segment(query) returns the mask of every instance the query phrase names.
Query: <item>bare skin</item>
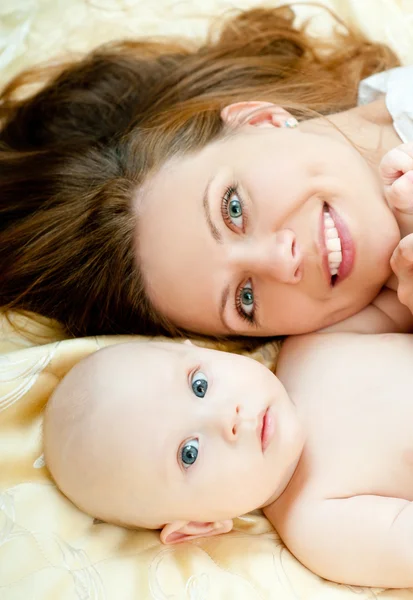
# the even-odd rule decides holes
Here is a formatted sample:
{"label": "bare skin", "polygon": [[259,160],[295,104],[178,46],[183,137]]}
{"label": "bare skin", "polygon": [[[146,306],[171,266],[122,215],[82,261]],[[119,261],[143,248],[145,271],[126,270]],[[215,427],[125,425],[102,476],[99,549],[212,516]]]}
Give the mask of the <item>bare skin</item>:
{"label": "bare skin", "polygon": [[288,547],[308,568],[329,579],[350,584],[390,587],[409,587],[413,585],[413,405],[411,401],[413,346],[413,336],[392,334],[381,335],[333,334],[328,336],[316,335],[288,339],[282,351],[277,371],[298,411],[306,432],[305,446],[298,467],[287,488],[278,500],[264,509]]}
{"label": "bare skin", "polygon": [[370,335],[336,333],[299,336],[286,340],[279,359],[277,377],[252,359],[187,345],[167,343],[122,344],[100,351],[76,366],[56,390],[45,414],[44,437],[46,462],[60,489],[84,511],[113,523],[160,529],[162,542],[172,544],[231,531],[234,516],[262,507],[286,544],[302,563],[323,577],[346,584],[386,587],[413,587],[413,405],[411,401],[413,336],[396,334]]}
{"label": "bare skin", "polygon": [[[412,330],[412,314],[397,298],[397,281],[391,278],[390,259],[402,236],[413,230],[406,231],[397,211],[387,202],[380,169],[382,158],[401,143],[384,102],[381,98],[370,104],[324,118],[310,119],[290,128],[291,115],[281,107],[264,102],[242,102],[224,107],[221,117],[233,133],[227,138],[210,144],[198,152],[187,156],[175,156],[150,178],[136,196],[136,210],[139,215],[136,250],[150,297],[156,308],[178,326],[201,333],[255,336],[298,334],[327,328],[337,323],[337,329],[368,333]],[[325,239],[330,235],[341,238],[332,241],[343,250],[332,256]],[[332,218],[323,223],[324,210]]]}
{"label": "bare skin", "polygon": [[388,202],[397,218],[401,233],[402,239],[393,254],[390,262],[394,275],[392,279],[393,289],[397,289],[398,299],[404,305],[413,313],[413,219],[413,143],[406,143],[398,146],[386,154],[381,163],[381,175],[385,185],[385,194]]}

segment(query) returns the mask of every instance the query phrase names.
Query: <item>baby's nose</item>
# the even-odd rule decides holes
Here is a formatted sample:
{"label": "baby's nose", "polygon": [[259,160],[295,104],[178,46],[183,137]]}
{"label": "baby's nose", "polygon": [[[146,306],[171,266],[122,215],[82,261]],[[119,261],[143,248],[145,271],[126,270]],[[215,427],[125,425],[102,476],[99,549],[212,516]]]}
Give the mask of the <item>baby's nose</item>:
{"label": "baby's nose", "polygon": [[247,415],[240,404],[236,404],[234,409],[228,414],[223,416],[220,423],[220,429],[225,439],[229,442],[233,442],[238,440],[243,431],[250,429],[256,429],[257,425],[257,417],[252,417]]}

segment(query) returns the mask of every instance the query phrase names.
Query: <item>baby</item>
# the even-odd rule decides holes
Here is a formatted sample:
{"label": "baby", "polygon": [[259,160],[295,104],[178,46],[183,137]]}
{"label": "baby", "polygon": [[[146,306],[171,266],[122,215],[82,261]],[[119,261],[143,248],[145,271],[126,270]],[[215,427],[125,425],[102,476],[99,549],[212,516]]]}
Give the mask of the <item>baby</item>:
{"label": "baby", "polygon": [[161,542],[170,544],[231,531],[234,518],[259,507],[272,522],[290,551],[307,567],[324,578],[348,584],[387,587],[413,587],[413,385],[413,336],[402,334],[362,335],[350,333],[331,333],[288,338],[281,349],[276,378],[268,368],[246,357],[174,342],[124,343],[101,350],[78,363],[59,384],[46,409],[44,424],[44,448],[46,462],[59,488],[82,510],[105,521],[127,526],[160,529]]}

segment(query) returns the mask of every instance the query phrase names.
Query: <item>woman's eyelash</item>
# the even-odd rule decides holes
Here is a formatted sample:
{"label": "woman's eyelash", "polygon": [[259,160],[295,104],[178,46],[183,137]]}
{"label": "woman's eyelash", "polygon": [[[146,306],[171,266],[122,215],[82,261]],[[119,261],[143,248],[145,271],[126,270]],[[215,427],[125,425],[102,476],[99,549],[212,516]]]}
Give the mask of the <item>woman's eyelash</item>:
{"label": "woman's eyelash", "polygon": [[[244,202],[238,190],[238,183],[233,183],[227,187],[222,198],[221,208],[222,218],[226,224],[232,224],[228,212],[228,204],[235,195],[242,207],[243,227],[244,229],[245,227],[247,216]],[[246,313],[242,306],[241,297],[241,293],[246,284],[244,284],[238,288],[235,295],[235,305],[234,307],[239,316],[251,325],[256,326],[256,320],[255,316],[257,308],[257,302],[254,295],[254,307],[251,313]]]}
{"label": "woman's eyelash", "polygon": [[245,206],[244,202],[239,192],[238,187],[238,183],[233,183],[227,187],[222,197],[221,210],[222,217],[224,221],[227,225],[231,225],[231,221],[228,212],[228,205],[231,200],[233,196],[236,196],[240,203],[242,208],[242,214],[244,222],[244,228],[245,226],[246,218],[247,218]]}
{"label": "woman's eyelash", "polygon": [[245,312],[242,306],[241,298],[241,294],[246,284],[242,284],[237,290],[235,296],[234,308],[241,318],[251,325],[256,326],[257,325],[256,316],[256,312],[258,309],[258,303],[256,298],[254,294],[254,304],[253,311],[249,314]]}
{"label": "woman's eyelash", "polygon": [[[232,224],[228,212],[228,204],[235,195],[241,206],[243,222],[243,227],[244,229],[247,217],[244,201],[240,195],[238,188],[238,183],[233,183],[227,187],[222,197],[221,210],[223,220],[227,224]],[[255,316],[257,308],[257,302],[254,295],[254,303],[252,312],[248,313],[242,308],[241,294],[245,285],[244,284],[238,288],[235,295],[234,307],[239,316],[251,325],[256,326],[256,320]]]}

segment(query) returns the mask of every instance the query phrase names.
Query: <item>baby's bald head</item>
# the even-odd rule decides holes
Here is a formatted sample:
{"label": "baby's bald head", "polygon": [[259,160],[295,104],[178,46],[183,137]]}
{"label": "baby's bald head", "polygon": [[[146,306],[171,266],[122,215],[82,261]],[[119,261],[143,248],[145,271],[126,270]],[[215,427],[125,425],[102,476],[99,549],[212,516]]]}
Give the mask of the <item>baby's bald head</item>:
{"label": "baby's bald head", "polygon": [[82,510],[105,521],[134,526],[157,528],[162,525],[163,510],[157,510],[157,503],[153,498],[162,496],[162,482],[153,475],[153,465],[148,454],[152,434],[156,438],[154,411],[161,410],[158,402],[164,400],[163,388],[158,386],[160,372],[172,374],[171,369],[177,363],[171,359],[185,356],[187,347],[181,344],[159,342],[147,343],[134,342],[110,346],[98,351],[77,363],[63,379],[54,392],[48,404],[44,419],[44,449],[46,463],[59,488]]}
{"label": "baby's bald head", "polygon": [[[82,510],[104,521],[132,527],[163,528],[162,539],[182,540],[187,535],[210,535],[229,530],[232,518],[261,506],[271,498],[289,472],[302,448],[302,434],[295,410],[283,386],[270,371],[252,359],[191,345],[168,342],[131,342],[108,347],[79,362],[64,378],[49,401],[44,420],[44,448],[46,463],[59,488]],[[261,436],[264,416],[270,408],[277,413],[278,434],[264,453]]]}

